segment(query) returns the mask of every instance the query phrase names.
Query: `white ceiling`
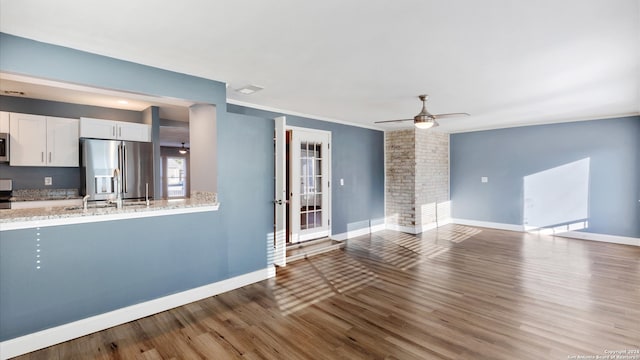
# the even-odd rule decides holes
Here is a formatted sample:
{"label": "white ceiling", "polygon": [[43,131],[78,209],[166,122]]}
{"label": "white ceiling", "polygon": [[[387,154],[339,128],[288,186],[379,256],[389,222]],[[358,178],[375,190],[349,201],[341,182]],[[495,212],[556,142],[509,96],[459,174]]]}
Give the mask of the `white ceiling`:
{"label": "white ceiling", "polygon": [[[421,109],[417,94],[430,93],[429,111],[433,113],[469,112],[471,117],[440,120],[440,130],[455,132],[530,124],[603,118],[640,113],[640,0],[461,0],[445,1],[427,0],[367,1],[221,0],[151,1],[0,0],[0,31],[37,40],[229,83],[228,96],[229,102],[244,103],[369,126],[375,121],[412,117]],[[261,85],[265,89],[252,95],[243,95],[232,90],[249,84]],[[378,125],[382,130],[396,127]]]}

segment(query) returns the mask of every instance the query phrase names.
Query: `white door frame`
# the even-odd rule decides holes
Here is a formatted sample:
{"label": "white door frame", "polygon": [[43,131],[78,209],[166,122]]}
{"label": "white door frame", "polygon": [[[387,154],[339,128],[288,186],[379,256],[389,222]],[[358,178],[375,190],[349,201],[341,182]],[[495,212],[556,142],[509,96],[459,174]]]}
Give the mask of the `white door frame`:
{"label": "white door frame", "polygon": [[274,213],[274,225],[273,252],[274,250],[273,261],[274,265],[283,267],[286,266],[286,195],[286,124],[286,117],[282,116],[274,119],[275,125],[275,133],[274,139],[275,143],[274,166],[275,170]]}
{"label": "white door frame", "polygon": [[[331,132],[329,131],[291,126],[286,126],[287,131],[291,130],[294,137],[296,133],[303,132],[324,135],[328,140],[326,152],[326,157],[323,155],[323,161],[326,166],[325,171],[326,177],[323,176],[324,183],[323,188],[327,189],[322,193],[326,195],[326,202],[323,206],[323,222],[326,222],[326,228],[318,232],[306,232],[303,235],[300,229],[300,198],[294,194],[294,190],[299,183],[299,179],[293,178],[297,172],[293,167],[299,168],[299,161],[294,161],[294,156],[290,156],[290,185],[291,187],[289,197],[290,201],[289,205],[290,211],[290,229],[288,229],[291,243],[294,243],[319,237],[331,236],[331,194],[332,190],[331,185]],[[290,155],[294,150],[293,142],[290,146]]]}

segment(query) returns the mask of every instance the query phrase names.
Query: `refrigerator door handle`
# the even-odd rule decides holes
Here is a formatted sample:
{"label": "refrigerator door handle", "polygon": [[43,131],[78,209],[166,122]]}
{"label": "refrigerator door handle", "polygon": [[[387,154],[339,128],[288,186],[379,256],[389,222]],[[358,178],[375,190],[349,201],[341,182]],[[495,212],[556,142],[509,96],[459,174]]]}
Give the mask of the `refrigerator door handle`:
{"label": "refrigerator door handle", "polygon": [[123,149],[123,166],[121,174],[124,188],[123,187],[123,192],[126,193],[128,192],[127,185],[127,179],[128,173],[127,175],[128,169],[128,159],[126,147],[123,143],[122,147]]}
{"label": "refrigerator door handle", "polygon": [[[119,172],[119,176],[120,178],[113,180],[119,183],[120,183],[120,187],[122,187],[122,178],[121,173],[122,175],[123,161],[123,148],[121,144],[119,144],[118,147],[118,161],[117,165]],[[116,194],[120,190],[116,187],[115,186],[114,191]]]}

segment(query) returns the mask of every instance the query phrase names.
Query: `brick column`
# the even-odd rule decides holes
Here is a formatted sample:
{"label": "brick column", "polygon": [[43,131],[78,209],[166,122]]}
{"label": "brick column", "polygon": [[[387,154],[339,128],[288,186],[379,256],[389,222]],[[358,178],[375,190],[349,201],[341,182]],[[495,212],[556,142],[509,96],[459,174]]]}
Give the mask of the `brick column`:
{"label": "brick column", "polygon": [[425,230],[436,227],[436,224],[450,219],[449,192],[449,134],[415,129],[391,131],[385,133],[386,181],[386,214],[388,228],[414,233],[419,233]]}

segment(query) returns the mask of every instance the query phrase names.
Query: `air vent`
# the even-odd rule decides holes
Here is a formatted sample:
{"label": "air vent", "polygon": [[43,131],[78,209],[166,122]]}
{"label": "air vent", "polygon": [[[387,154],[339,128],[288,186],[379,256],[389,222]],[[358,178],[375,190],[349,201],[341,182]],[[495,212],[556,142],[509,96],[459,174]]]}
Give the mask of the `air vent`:
{"label": "air vent", "polygon": [[4,90],[4,94],[11,96],[24,96],[25,94],[25,92],[19,91],[8,90]]}
{"label": "air vent", "polygon": [[234,91],[247,95],[252,94],[265,88],[262,87],[257,85],[247,85],[245,86],[237,89]]}

